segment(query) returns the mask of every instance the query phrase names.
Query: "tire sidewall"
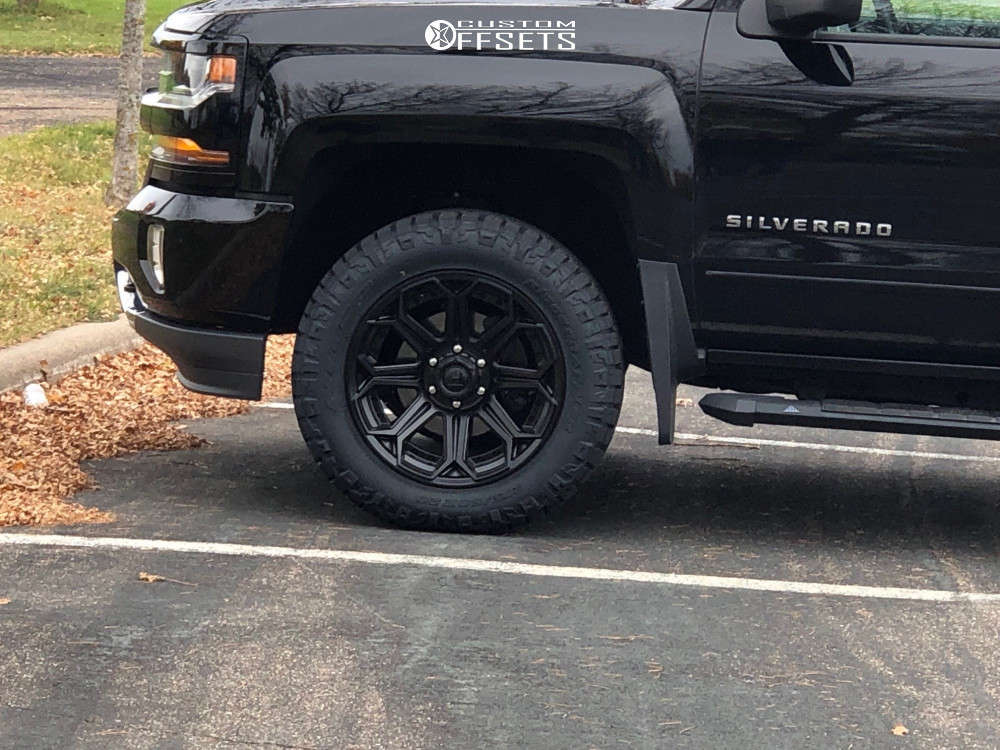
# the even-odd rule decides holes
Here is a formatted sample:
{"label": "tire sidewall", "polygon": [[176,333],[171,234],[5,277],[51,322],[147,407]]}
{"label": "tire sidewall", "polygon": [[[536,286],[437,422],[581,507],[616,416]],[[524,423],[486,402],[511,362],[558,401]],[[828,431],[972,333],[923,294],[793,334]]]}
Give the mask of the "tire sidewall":
{"label": "tire sidewall", "polygon": [[[560,245],[536,230],[525,253],[503,251],[468,240],[444,236],[436,238],[417,233],[415,242],[364,268],[353,267],[346,257],[335,265],[321,286],[328,294],[317,294],[310,304],[300,332],[297,355],[313,358],[318,367],[316,378],[293,377],[296,408],[305,430],[322,436],[323,449],[328,449],[340,470],[349,469],[362,484],[361,491],[391,498],[416,514],[441,514],[452,517],[488,515],[495,517],[510,508],[521,508],[546,488],[557,491],[563,482],[553,481],[560,473],[569,484],[586,468],[580,448],[604,441],[600,420],[591,420],[589,412],[602,385],[595,374],[609,363],[591,359],[587,326],[566,289],[561,287],[559,269],[543,268],[553,254],[545,250]],[[522,291],[544,315],[553,330],[564,361],[565,389],[561,412],[545,444],[524,465],[510,475],[477,487],[435,488],[400,473],[380,458],[366,441],[348,405],[346,369],[352,338],[375,303],[400,284],[422,275],[446,271],[468,271],[488,274]],[[321,462],[328,457],[315,455]]]}

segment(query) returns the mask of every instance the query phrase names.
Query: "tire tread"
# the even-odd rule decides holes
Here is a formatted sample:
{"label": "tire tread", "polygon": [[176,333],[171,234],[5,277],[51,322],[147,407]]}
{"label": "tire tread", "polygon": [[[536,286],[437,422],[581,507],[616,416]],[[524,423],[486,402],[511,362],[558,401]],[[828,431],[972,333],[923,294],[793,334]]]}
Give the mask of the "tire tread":
{"label": "tire tread", "polygon": [[[340,258],[315,291],[301,319],[293,362],[293,389],[301,431],[314,458],[331,481],[358,506],[391,523],[409,528],[493,533],[510,531],[548,514],[569,500],[596,466],[613,437],[623,397],[624,363],[620,337],[611,307],[595,279],[574,255],[551,237],[516,219],[485,211],[456,209],[434,211],[401,219],[363,239]],[[402,254],[433,242],[465,240],[508,256],[533,269],[562,294],[587,332],[585,348],[597,381],[586,409],[588,432],[569,461],[554,471],[544,487],[503,507],[476,513],[417,512],[372,487],[340,460],[318,426],[319,402],[298,396],[315,379],[339,375],[321,372],[320,340],[313,332],[319,327],[336,324],[338,310],[346,304],[353,286],[366,274]]]}

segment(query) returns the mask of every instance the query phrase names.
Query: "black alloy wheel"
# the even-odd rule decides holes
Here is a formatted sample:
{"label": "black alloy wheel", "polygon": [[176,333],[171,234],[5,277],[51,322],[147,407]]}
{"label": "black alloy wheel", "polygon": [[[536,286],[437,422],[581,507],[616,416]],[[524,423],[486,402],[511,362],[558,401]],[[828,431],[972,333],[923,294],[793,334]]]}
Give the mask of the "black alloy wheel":
{"label": "black alloy wheel", "polygon": [[357,505],[394,524],[409,528],[504,533],[560,506],[576,492],[602,456],[613,435],[621,404],[625,368],[618,330],[611,308],[597,282],[574,255],[550,236],[516,219],[484,211],[455,209],[415,215],[396,222],[367,237],[338,260],[317,287],[302,316],[293,363],[293,390],[297,417],[308,447],[328,477]]}
{"label": "black alloy wheel", "polygon": [[421,482],[440,487],[472,487],[507,476],[531,459],[547,438],[563,406],[565,379],[563,358],[553,328],[537,307],[523,294],[502,280],[475,271],[449,271],[428,274],[398,285],[374,305],[355,332],[350,348],[347,386],[353,417],[369,444],[390,467]]}

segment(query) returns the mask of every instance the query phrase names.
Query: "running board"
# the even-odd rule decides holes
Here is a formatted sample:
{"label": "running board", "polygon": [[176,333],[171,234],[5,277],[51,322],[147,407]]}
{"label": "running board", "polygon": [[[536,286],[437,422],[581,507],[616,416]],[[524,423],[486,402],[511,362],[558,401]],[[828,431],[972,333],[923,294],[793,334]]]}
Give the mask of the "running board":
{"label": "running board", "polygon": [[942,407],[871,403],[839,400],[803,401],[779,397],[732,393],[715,393],[705,396],[699,404],[705,413],[724,422],[741,426],[764,424],[948,437],[1000,440],[1000,413],[977,411]]}

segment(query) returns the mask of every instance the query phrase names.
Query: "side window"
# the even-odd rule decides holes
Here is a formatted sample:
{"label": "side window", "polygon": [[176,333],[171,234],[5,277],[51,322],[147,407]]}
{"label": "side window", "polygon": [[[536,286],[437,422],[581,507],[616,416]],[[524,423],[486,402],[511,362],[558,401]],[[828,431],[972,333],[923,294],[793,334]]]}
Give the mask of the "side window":
{"label": "side window", "polygon": [[994,39],[1000,39],[1000,0],[868,0],[863,0],[862,16],[858,24],[851,27],[850,31],[860,33]]}

